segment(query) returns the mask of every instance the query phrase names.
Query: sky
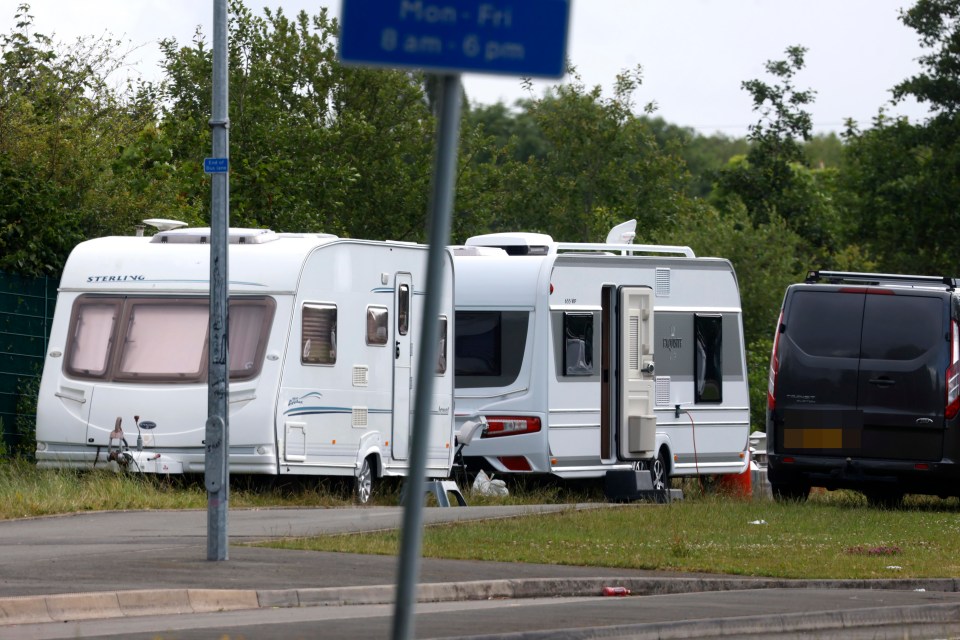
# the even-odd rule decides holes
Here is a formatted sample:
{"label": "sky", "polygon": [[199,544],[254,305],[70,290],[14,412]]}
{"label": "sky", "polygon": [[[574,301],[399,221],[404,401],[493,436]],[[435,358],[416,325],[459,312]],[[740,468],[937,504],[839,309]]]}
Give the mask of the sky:
{"label": "sky", "polygon": [[[759,118],[741,82],[754,79],[776,82],[763,68],[767,60],[784,60],[787,47],[801,45],[808,49],[803,70],[794,78],[798,89],[814,89],[817,99],[809,108],[815,133],[840,132],[849,117],[866,129],[879,110],[918,121],[926,117],[926,107],[912,102],[890,107],[890,88],[919,71],[917,60],[922,53],[916,33],[899,22],[898,13],[914,4],[907,0],[572,0],[566,52],[585,87],[602,86],[607,97],[617,73],[641,65],[643,81],[633,98],[638,108],[655,102],[656,116],[707,135],[743,136]],[[213,0],[0,0],[0,34],[12,31],[17,5],[27,1],[34,17],[34,30],[67,44],[79,36],[106,35],[123,40],[136,49],[128,59],[145,79],[160,80],[158,40],[171,37],[186,46],[199,26],[211,43]],[[562,80],[534,79],[533,94],[523,88],[519,78],[465,73],[462,78],[469,101],[485,105],[538,96],[552,85],[573,80],[569,75]],[[281,8],[290,17],[303,10],[315,15],[323,5],[338,16],[342,0],[247,0],[246,5],[257,13],[264,7]]]}

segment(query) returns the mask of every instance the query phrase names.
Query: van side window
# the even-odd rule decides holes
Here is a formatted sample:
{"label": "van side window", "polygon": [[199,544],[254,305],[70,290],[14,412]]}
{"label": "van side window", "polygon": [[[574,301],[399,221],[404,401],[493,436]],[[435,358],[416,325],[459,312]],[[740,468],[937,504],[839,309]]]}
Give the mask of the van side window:
{"label": "van side window", "polygon": [[447,320],[446,316],[441,316],[438,321],[439,322],[438,331],[438,360],[435,372],[440,375],[445,374],[447,367]]}
{"label": "van side window", "polygon": [[405,284],[401,284],[399,288],[398,297],[398,308],[397,312],[398,318],[398,331],[400,335],[407,335],[409,328],[410,294],[409,285]]}
{"label": "van side window", "polygon": [[301,358],[302,364],[335,364],[337,343],[336,335],[337,327],[337,309],[335,305],[325,304],[308,304],[304,305],[302,315]]}
{"label": "van side window", "polygon": [[376,306],[368,306],[366,312],[366,345],[386,345],[388,337],[388,311],[386,307]]}
{"label": "van side window", "polygon": [[563,371],[565,376],[582,376],[594,374],[593,347],[593,314],[568,312],[563,314],[562,330],[563,334]]}
{"label": "van side window", "polygon": [[694,350],[695,403],[717,403],[722,402],[722,315],[695,314],[694,321],[694,335],[695,341]]}

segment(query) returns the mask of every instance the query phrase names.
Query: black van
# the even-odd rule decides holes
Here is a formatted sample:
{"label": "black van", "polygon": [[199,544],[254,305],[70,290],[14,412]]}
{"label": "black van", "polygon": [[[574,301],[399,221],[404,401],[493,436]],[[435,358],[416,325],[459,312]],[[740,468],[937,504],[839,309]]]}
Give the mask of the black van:
{"label": "black van", "polygon": [[939,277],[812,271],[803,283],[787,287],[774,340],[769,373],[767,422],[768,476],[777,499],[806,499],[811,487],[856,489],[865,494],[871,505],[897,505],[908,492],[944,496],[960,495],[960,459],[958,374],[960,370],[957,279]]}

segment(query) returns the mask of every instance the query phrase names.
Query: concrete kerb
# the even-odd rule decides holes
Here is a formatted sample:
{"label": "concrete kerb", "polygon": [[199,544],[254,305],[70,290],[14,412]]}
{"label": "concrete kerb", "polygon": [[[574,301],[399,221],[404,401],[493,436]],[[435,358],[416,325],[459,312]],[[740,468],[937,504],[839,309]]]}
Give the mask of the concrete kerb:
{"label": "concrete kerb", "polygon": [[138,590],[114,592],[95,592],[0,598],[0,626],[4,625],[98,619],[152,615],[165,615],[189,613],[204,613],[259,608],[258,593],[253,590],[201,589],[165,589],[161,590]]}
{"label": "concrete kerb", "polygon": [[[65,594],[0,598],[0,625],[4,625],[135,616],[214,612],[245,609],[392,604],[395,599],[395,585],[379,585],[332,588],[267,590],[175,589]],[[588,578],[513,579],[448,583],[426,583],[418,586],[418,602],[438,602],[545,597],[597,597],[608,586],[625,587],[633,596],[762,589],[831,588],[921,590],[945,592],[960,592],[960,581],[954,579],[908,580],[794,580],[755,578]],[[835,619],[821,617],[832,629],[857,620],[858,612],[852,611]],[[771,625],[770,616],[764,616],[764,624]],[[899,609],[889,609],[890,616]],[[871,614],[874,624],[879,619]]]}

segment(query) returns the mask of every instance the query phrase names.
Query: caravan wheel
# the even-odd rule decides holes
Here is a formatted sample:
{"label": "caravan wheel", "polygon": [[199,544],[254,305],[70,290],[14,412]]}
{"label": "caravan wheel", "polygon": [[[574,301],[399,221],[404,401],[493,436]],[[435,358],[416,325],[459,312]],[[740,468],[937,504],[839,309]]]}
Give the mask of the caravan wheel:
{"label": "caravan wheel", "polygon": [[665,453],[662,448],[658,453],[657,457],[652,461],[650,470],[653,488],[656,491],[661,491],[666,489],[669,480],[668,475],[668,467]]}
{"label": "caravan wheel", "polygon": [[373,471],[368,457],[363,462],[359,471],[355,479],[355,489],[354,494],[356,502],[360,504],[367,504],[372,496],[373,478]]}

